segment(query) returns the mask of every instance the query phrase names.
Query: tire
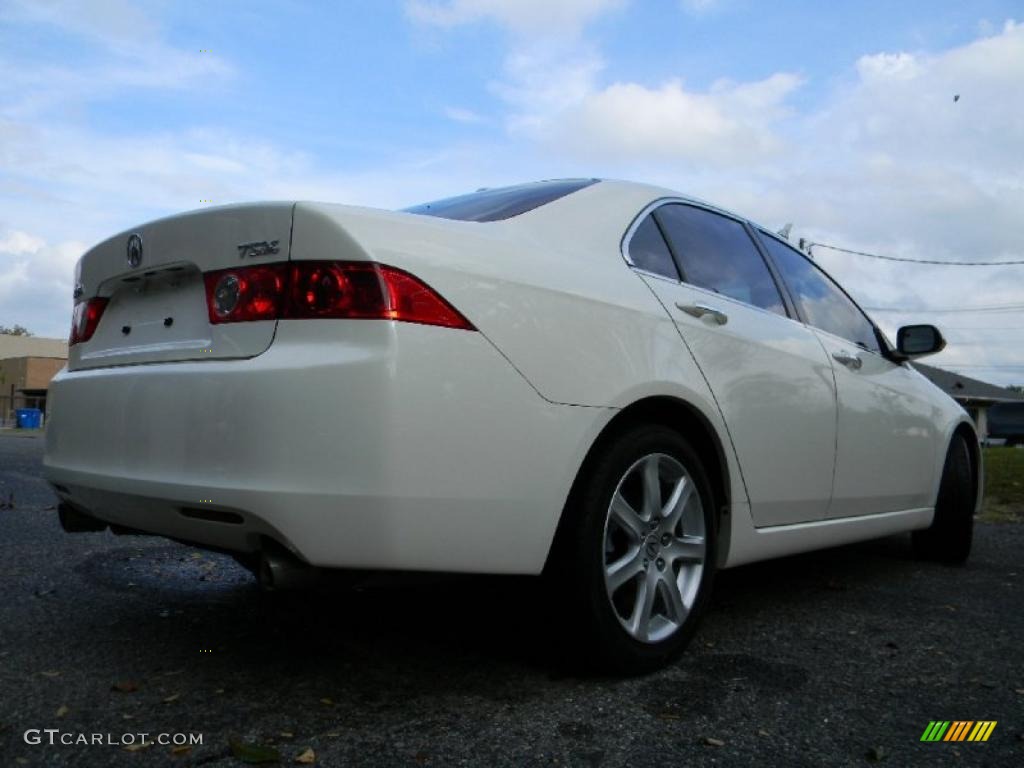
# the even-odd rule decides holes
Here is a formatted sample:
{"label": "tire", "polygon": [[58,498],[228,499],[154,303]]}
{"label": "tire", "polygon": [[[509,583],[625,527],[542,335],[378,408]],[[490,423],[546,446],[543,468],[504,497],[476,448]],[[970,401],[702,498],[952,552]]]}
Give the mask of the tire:
{"label": "tire", "polygon": [[972,468],[968,445],[961,435],[954,435],[945,461],[932,525],[926,529],[913,532],[912,541],[916,553],[920,558],[953,564],[963,563],[967,560],[972,546],[975,500]]}
{"label": "tire", "polygon": [[707,603],[715,571],[716,535],[715,500],[703,464],[683,436],[662,426],[640,425],[623,432],[589,462],[570,499],[559,543],[555,546],[552,572],[558,582],[559,615],[571,619],[572,654],[589,666],[616,673],[637,674],[656,670],[681,653],[691,638]]}

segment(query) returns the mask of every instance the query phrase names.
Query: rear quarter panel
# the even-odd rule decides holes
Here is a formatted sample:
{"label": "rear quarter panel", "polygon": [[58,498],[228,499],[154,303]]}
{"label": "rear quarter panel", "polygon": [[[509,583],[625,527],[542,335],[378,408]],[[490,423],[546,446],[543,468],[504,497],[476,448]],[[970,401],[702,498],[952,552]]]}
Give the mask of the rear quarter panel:
{"label": "rear quarter panel", "polygon": [[[598,183],[530,213],[506,221],[475,223],[340,206],[300,203],[296,209],[292,251],[294,259],[337,258],[365,259],[404,268],[429,284],[464,314],[542,397],[551,403],[616,410],[648,397],[666,396],[684,400],[699,411],[717,434],[725,452],[733,508],[745,507],[747,496],[728,433],[712,393],[668,313],[644,281],[625,264],[620,251],[622,237],[638,212],[664,193],[652,188],[627,186],[603,189]],[[585,455],[567,457],[574,476]],[[560,510],[565,498],[551,500]]]}

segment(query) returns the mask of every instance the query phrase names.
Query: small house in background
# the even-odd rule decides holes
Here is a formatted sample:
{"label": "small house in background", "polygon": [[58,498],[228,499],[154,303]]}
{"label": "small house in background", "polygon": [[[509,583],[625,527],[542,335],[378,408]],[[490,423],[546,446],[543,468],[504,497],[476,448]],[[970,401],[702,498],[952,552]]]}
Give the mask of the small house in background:
{"label": "small house in background", "polygon": [[0,426],[13,426],[15,411],[22,408],[39,408],[45,415],[47,394],[50,381],[67,363],[68,343],[66,339],[58,339],[0,334]]}
{"label": "small house in background", "polygon": [[1011,390],[971,378],[946,370],[914,362],[915,368],[960,404],[968,413],[974,421],[980,440],[984,442],[988,437],[988,409],[994,405],[1003,403],[1024,402],[1024,396]]}

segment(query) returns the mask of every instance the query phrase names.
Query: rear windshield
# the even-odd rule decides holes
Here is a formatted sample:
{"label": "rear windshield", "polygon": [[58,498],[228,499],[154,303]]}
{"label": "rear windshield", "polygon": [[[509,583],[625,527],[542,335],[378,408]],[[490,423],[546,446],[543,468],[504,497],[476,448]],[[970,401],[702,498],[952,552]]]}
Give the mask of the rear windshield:
{"label": "rear windshield", "polygon": [[480,190],[472,193],[422,204],[404,209],[405,212],[473,222],[487,222],[503,220],[528,212],[593,184],[598,179],[569,179],[536,182],[507,187]]}

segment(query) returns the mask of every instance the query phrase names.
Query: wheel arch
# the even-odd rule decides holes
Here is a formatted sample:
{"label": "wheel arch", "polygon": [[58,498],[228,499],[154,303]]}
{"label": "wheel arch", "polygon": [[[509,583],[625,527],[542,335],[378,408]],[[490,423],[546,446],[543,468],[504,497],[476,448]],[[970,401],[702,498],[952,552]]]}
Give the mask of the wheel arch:
{"label": "wheel arch", "polygon": [[730,470],[724,444],[711,422],[696,406],[678,397],[656,395],[642,398],[621,409],[603,428],[588,449],[572,484],[558,522],[552,544],[548,553],[547,562],[572,530],[573,523],[571,511],[575,506],[574,502],[581,489],[582,482],[605,447],[630,428],[640,424],[660,425],[672,428],[689,441],[702,460],[714,493],[717,507],[714,518],[718,535],[717,563],[722,563],[728,550],[730,527],[723,519],[730,514],[732,499]]}

